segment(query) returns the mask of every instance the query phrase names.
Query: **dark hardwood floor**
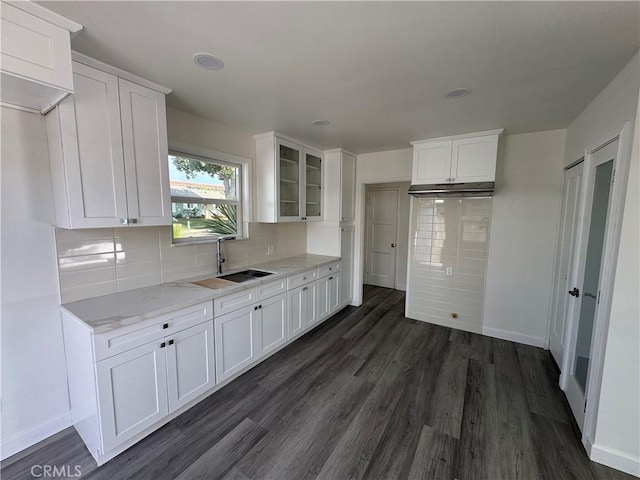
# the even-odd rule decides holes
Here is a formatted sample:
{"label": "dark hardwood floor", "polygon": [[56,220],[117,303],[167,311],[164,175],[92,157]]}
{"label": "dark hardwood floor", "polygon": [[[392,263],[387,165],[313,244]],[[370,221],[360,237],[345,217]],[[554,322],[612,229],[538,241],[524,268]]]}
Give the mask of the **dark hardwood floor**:
{"label": "dark hardwood floor", "polygon": [[633,478],[589,461],[579,441],[579,433],[558,385],[558,372],[548,351],[405,319],[403,292],[366,286],[363,306],[348,308],[98,469],[73,428],[66,430],[2,462],[2,479],[32,479],[33,465],[67,466],[73,476],[76,464],[86,480],[206,479],[245,480],[364,479],[575,479],[586,480]]}

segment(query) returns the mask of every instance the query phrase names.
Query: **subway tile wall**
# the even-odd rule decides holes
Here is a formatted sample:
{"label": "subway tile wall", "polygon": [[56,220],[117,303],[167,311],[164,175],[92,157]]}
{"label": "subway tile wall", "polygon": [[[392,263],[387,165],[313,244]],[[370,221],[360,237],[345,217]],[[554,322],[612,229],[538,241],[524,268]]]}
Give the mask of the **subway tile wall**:
{"label": "subway tile wall", "polygon": [[[61,298],[62,304],[84,299],[183,279],[200,275],[216,274],[216,244],[192,245],[173,247],[171,243],[171,227],[136,227],[109,229],[68,230],[56,228],[56,236]],[[271,224],[249,223],[249,240],[226,241],[223,245],[226,259],[225,271],[271,260],[306,253],[306,223]],[[275,245],[274,255],[267,255],[267,245]]]}
{"label": "subway tile wall", "polygon": [[[410,256],[410,285],[411,311],[417,313],[422,320],[478,332],[481,332],[483,304],[492,206],[492,198],[415,198],[414,203],[414,214],[412,220],[412,241]],[[458,315],[453,319],[452,314]]]}

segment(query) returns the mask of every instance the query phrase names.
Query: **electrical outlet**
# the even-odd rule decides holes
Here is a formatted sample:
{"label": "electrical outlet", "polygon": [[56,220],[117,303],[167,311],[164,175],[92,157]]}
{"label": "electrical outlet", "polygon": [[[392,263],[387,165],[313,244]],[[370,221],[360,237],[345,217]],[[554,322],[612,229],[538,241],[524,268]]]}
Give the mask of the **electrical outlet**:
{"label": "electrical outlet", "polygon": [[275,245],[268,245],[267,248],[267,255],[270,256],[275,254]]}
{"label": "electrical outlet", "polygon": [[452,267],[447,267],[446,270],[446,274],[447,276],[451,276],[453,275],[453,271]]}

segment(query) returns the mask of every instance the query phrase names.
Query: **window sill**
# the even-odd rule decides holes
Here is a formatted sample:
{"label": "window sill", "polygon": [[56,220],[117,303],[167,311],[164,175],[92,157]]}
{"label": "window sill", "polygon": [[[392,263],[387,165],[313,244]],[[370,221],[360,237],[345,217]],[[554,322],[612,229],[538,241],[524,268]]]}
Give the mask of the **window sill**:
{"label": "window sill", "polygon": [[[215,238],[207,239],[200,240],[189,240],[182,242],[172,242],[172,247],[177,247],[197,245],[212,244],[216,244],[218,240]],[[228,242],[239,241],[244,241],[249,240],[249,237],[237,237],[232,240],[224,240],[224,243]]]}

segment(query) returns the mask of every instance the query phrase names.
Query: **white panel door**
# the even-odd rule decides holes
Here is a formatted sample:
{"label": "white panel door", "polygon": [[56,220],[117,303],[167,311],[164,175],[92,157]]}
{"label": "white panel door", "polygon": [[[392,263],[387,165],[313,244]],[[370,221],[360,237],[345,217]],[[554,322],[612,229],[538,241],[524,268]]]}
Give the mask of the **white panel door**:
{"label": "white panel door", "polygon": [[209,321],[181,331],[165,339],[167,352],[167,384],[168,390],[169,412],[173,412],[215,386],[214,351],[214,343],[213,322]]}
{"label": "white panel door", "polygon": [[214,319],[215,337],[216,377],[218,383],[232,376],[251,363],[256,357],[257,342],[255,338],[256,324],[259,316],[258,309],[254,306],[248,306]]}
{"label": "white panel door", "polygon": [[336,273],[328,277],[328,288],[329,298],[328,302],[330,315],[334,313],[340,309],[340,303],[341,273]]}
{"label": "white panel door", "polygon": [[343,153],[342,152],[341,167],[341,214],[340,221],[351,222],[355,220],[355,184],[356,160],[353,156]]}
{"label": "white panel door", "polygon": [[399,189],[384,189],[376,190],[372,189],[367,194],[367,239],[366,280],[368,284],[391,288],[395,287],[396,246],[397,240],[397,222]]}
{"label": "white panel door", "polygon": [[450,177],[452,182],[459,183],[490,181],[494,181],[495,177],[498,135],[492,135],[490,136],[469,138],[456,140],[452,141],[451,173]]}
{"label": "white panel door", "polygon": [[165,342],[158,340],[96,363],[100,417],[103,440],[103,451],[108,452],[152,425],[168,414]]}
{"label": "white panel door", "polygon": [[316,303],[316,315],[317,321],[322,321],[327,318],[330,314],[330,282],[328,276],[317,280]]}
{"label": "white panel door", "polygon": [[287,320],[286,297],[285,293],[261,301],[257,308],[259,313],[257,337],[258,345],[257,355],[261,356],[279,348],[279,346],[287,341]]}
{"label": "white panel door", "polygon": [[569,305],[567,293],[576,282],[572,277],[572,272],[575,261],[575,250],[583,171],[583,162],[566,171],[564,182],[563,205],[555,278],[556,278],[556,288],[554,295],[552,317],[550,328],[550,350],[558,366],[562,366],[565,347],[565,328]]}
{"label": "white panel door", "polygon": [[110,227],[121,225],[121,219],[127,218],[127,201],[120,115],[120,107],[117,77],[76,62],[73,62],[74,94],[60,104],[60,128],[67,173],[68,205],[72,228]]}
{"label": "white panel door", "polygon": [[122,123],[122,131],[129,217],[141,225],[170,225],[172,221],[168,168],[168,152],[166,118],[165,95],[158,92],[119,78],[120,104]]}
{"label": "white panel door", "polygon": [[412,176],[412,183],[419,184],[447,183],[450,181],[452,141],[444,141],[442,142],[435,142],[414,147],[413,171]]}
{"label": "white panel door", "polygon": [[352,279],[353,261],[354,239],[354,226],[346,226],[341,228],[341,265],[340,270],[341,274],[340,291],[340,305],[344,306],[350,303],[352,299]]}

